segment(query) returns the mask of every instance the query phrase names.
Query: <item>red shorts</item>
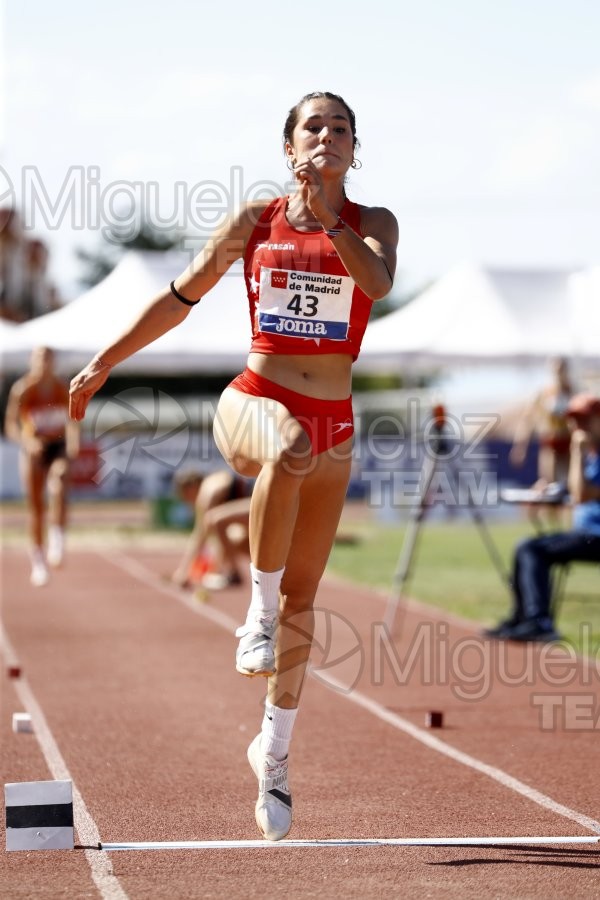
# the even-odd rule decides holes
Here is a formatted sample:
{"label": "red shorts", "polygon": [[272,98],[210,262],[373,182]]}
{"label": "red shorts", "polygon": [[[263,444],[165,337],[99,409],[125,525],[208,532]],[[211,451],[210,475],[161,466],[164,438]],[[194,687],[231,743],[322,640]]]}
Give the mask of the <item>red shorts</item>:
{"label": "red shorts", "polygon": [[312,449],[311,455],[315,456],[328,450],[343,442],[354,434],[353,410],[351,396],[343,400],[331,400],[312,398],[286,388],[246,368],[243,373],[238,375],[228,386],[251,396],[264,397],[280,403],[296,418],[309,437]]}

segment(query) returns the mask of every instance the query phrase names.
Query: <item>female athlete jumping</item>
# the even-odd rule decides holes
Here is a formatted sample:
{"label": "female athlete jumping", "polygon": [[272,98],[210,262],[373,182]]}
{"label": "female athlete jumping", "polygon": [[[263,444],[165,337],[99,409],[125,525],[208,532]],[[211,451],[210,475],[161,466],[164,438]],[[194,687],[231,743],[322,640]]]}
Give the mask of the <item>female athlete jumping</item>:
{"label": "female athlete jumping", "polygon": [[271,840],[283,839],[291,827],[291,799],[287,778],[288,751],[312,640],[314,600],[333,542],[349,482],[352,442],[351,367],[358,354],[372,304],[390,291],[396,264],[397,222],[388,209],[360,206],[346,198],[345,177],[355,161],[357,142],[354,113],[342,98],[326,91],[309,94],[290,110],[284,128],[284,150],[297,185],[292,195],[247,203],[218,228],[191,265],[154,300],[126,333],[99,353],[71,383],[71,416],[80,421],[92,395],[102,386],[114,366],[185,319],[193,305],[214,286],[234,259],[243,258],[252,325],[252,344],[246,370],[229,384],[220,399],[213,433],[224,458],[240,474],[256,478],[250,516],[252,595],[246,622],[239,628],[236,667],[242,674],[268,676],[268,695],[261,731],[248,748],[248,758],[260,785],[255,817],[262,833]]}

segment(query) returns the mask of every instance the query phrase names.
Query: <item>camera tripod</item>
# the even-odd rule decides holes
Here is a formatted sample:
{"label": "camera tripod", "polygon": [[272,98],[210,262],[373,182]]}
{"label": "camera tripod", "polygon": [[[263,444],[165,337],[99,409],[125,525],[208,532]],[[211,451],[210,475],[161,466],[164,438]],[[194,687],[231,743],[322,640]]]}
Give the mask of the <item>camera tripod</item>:
{"label": "camera tripod", "polygon": [[[444,424],[442,420],[435,423],[433,429],[433,438],[429,445],[429,451],[422,465],[419,496],[412,508],[401,550],[393,577],[392,588],[386,607],[384,622],[390,633],[393,631],[398,609],[405,586],[410,576],[420,534],[428,509],[428,496],[433,480],[442,460],[456,487],[458,483],[456,464],[448,458],[449,443],[444,434]],[[477,528],[494,567],[508,589],[512,594],[512,580],[506,569],[481,512],[468,491],[467,493],[467,508]]]}

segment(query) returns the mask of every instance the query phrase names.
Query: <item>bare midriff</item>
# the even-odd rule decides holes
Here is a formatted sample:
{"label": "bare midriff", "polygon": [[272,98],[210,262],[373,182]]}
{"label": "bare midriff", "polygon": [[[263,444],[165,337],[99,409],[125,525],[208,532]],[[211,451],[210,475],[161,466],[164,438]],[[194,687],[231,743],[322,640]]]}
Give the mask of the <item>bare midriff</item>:
{"label": "bare midriff", "polygon": [[319,399],[343,400],[351,394],[351,379],[352,357],[348,354],[302,355],[289,355],[250,353],[248,360],[248,367],[257,374],[293,391]]}

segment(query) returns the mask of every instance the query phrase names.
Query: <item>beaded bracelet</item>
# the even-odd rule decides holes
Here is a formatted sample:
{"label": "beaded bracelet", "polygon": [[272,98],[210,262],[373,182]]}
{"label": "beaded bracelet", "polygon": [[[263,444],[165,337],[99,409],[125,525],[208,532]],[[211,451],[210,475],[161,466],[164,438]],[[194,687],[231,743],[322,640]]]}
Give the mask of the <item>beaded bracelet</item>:
{"label": "beaded bracelet", "polygon": [[333,227],[325,231],[326,235],[331,239],[336,237],[346,228],[346,223],[339,216],[338,219]]}

